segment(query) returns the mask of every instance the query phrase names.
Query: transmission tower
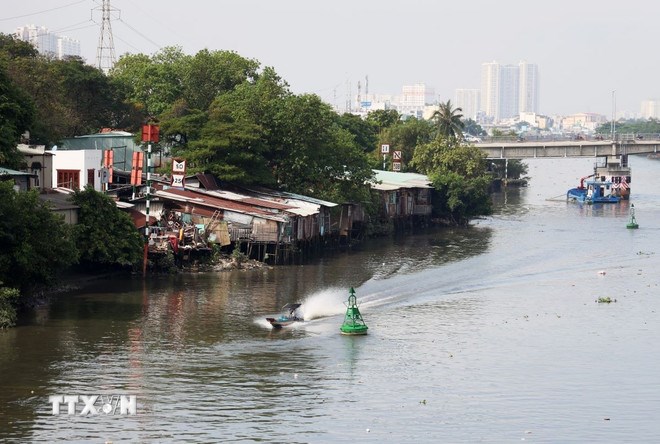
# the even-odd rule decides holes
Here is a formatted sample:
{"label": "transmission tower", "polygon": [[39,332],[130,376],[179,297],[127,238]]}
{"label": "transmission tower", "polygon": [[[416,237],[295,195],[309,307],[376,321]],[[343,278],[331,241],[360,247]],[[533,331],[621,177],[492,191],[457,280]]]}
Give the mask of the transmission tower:
{"label": "transmission tower", "polygon": [[102,6],[94,9],[93,11],[101,10],[102,19],[99,40],[97,50],[97,67],[107,74],[114,65],[116,61],[113,37],[111,25],[111,13],[116,12],[119,17],[119,10],[110,6],[110,0],[102,0]]}

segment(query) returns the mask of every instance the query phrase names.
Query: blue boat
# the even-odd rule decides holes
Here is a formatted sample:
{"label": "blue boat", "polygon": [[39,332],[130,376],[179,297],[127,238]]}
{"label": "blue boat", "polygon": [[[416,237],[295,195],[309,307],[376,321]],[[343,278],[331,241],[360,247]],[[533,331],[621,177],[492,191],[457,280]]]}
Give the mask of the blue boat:
{"label": "blue boat", "polygon": [[621,198],[616,192],[616,188],[613,182],[605,180],[595,179],[585,180],[595,175],[593,175],[580,178],[580,184],[578,187],[570,189],[567,193],[567,200],[590,204],[599,203],[616,203],[620,202]]}
{"label": "blue boat", "polygon": [[300,316],[299,309],[302,304],[296,303],[292,303],[284,305],[282,315],[277,318],[273,318],[269,317],[266,319],[274,329],[279,329],[290,326],[296,323],[305,321],[304,320],[301,314]]}

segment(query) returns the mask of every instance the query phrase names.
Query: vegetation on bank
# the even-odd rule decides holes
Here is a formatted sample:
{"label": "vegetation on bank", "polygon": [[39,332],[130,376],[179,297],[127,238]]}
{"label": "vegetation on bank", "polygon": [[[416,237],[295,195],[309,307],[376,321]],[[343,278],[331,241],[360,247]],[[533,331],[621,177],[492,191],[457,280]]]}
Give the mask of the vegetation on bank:
{"label": "vegetation on bank", "polygon": [[73,197],[75,204],[80,206],[79,224],[72,227],[64,222],[63,217],[53,212],[48,203],[40,199],[36,190],[18,193],[14,191],[12,182],[0,181],[0,268],[0,328],[13,325],[16,319],[16,307],[22,303],[29,303],[30,297],[39,293],[42,289],[57,283],[59,276],[74,265],[80,265],[96,271],[132,267],[138,264],[142,256],[143,241],[129,217],[115,206],[110,198],[89,188],[78,192]]}
{"label": "vegetation on bank", "polygon": [[[76,58],[56,60],[38,54],[32,46],[0,33],[0,165],[18,170],[27,166],[15,147],[20,141],[51,146],[68,137],[94,133],[105,127],[138,133],[143,122],[157,122],[161,129],[161,142],[154,149],[187,159],[188,172],[211,172],[227,183],[260,185],[336,202],[362,202],[370,215],[373,231],[387,222],[379,217],[379,205],[365,184],[374,178],[372,169],[384,168],[379,148],[384,142],[403,154],[402,171],[428,174],[436,188],[434,217],[463,225],[473,217],[491,213],[487,190],[493,173],[480,151],[464,142],[465,121],[450,101],[441,104],[431,120],[404,118],[394,110],[371,112],[365,119],[349,114],[340,115],[314,94],[295,95],[274,69],[230,51],[202,51],[190,56],[175,47],[164,48],[154,55],[124,55],[108,75]],[[14,290],[25,296],[51,283],[61,271],[75,265],[90,269],[132,266],[141,259],[143,241],[128,217],[105,196],[89,189],[76,192],[72,199],[81,209],[78,226],[68,227],[33,192],[16,194],[7,182],[0,187],[0,246],[0,312],[15,305],[18,298]],[[475,122],[468,121],[470,131],[478,135],[481,130]],[[391,169],[391,159],[386,159],[384,169]],[[11,324],[12,314],[1,317]]]}

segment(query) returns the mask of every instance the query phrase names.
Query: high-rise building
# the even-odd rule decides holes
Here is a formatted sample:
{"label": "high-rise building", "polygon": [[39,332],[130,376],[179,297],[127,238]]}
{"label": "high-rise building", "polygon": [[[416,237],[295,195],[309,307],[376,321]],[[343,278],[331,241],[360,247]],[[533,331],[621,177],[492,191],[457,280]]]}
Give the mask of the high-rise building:
{"label": "high-rise building", "polygon": [[470,119],[475,120],[477,119],[477,115],[480,109],[480,90],[476,89],[455,89],[454,107],[461,108],[464,119]]}
{"label": "high-rise building", "polygon": [[539,79],[538,68],[536,64],[527,63],[526,61],[521,61],[519,64],[519,112],[526,112],[539,113]]}
{"label": "high-rise building", "polygon": [[500,65],[494,61],[492,62],[482,63],[481,78],[481,111],[483,111],[486,116],[498,122],[500,112],[499,105],[500,89]]}
{"label": "high-rise building", "polygon": [[51,32],[45,27],[39,27],[33,24],[20,27],[18,27],[14,35],[19,39],[30,43],[35,47],[40,54],[48,55],[60,59],[70,56],[81,56],[80,45],[78,40],[73,39],[63,36],[59,36]]}
{"label": "high-rise building", "polygon": [[517,117],[519,113],[519,67],[515,65],[501,65],[500,70],[499,105],[499,119],[507,119]]}
{"label": "high-rise building", "polygon": [[396,105],[396,107],[402,115],[409,115],[421,117],[426,105],[432,105],[437,103],[435,93],[433,88],[426,86],[423,82],[411,85],[404,85],[402,88],[402,93]]}
{"label": "high-rise building", "polygon": [[481,109],[487,118],[495,122],[518,116],[520,112],[539,112],[539,79],[537,65],[521,61],[518,65],[502,65],[494,61],[482,63],[481,82]]}
{"label": "high-rise building", "polygon": [[641,115],[643,119],[656,118],[654,119],[660,118],[660,100],[654,99],[649,99],[651,100],[646,100],[641,103]]}

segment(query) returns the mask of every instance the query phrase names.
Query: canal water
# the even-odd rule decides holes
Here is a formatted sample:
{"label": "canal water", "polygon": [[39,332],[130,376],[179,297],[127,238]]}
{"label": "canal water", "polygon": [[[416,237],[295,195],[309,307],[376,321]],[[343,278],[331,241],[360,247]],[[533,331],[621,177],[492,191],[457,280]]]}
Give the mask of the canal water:
{"label": "canal water", "polygon": [[[593,170],[593,159],[529,160],[531,185],[495,195],[495,215],[474,221],[468,229],[445,229],[411,237],[375,241],[357,250],[329,257],[310,265],[106,282],[56,299],[50,306],[39,309],[20,327],[0,333],[0,441],[11,442],[285,442],[289,443],[366,442],[418,443],[423,442],[660,442],[660,277],[660,161],[633,156],[632,201],[613,205],[582,206],[564,201],[565,191]],[[362,338],[339,335],[349,288],[353,286],[370,333]],[[272,331],[264,320],[287,302],[302,302],[307,322],[290,330]],[[56,416],[48,396],[95,396],[100,414],[80,416],[85,403],[80,401],[70,416],[65,402]],[[118,414],[118,396],[136,396],[136,414]],[[630,203],[634,203],[639,230],[626,229]],[[612,303],[598,303],[599,298],[609,298]],[[115,407],[108,414],[100,406]]]}

